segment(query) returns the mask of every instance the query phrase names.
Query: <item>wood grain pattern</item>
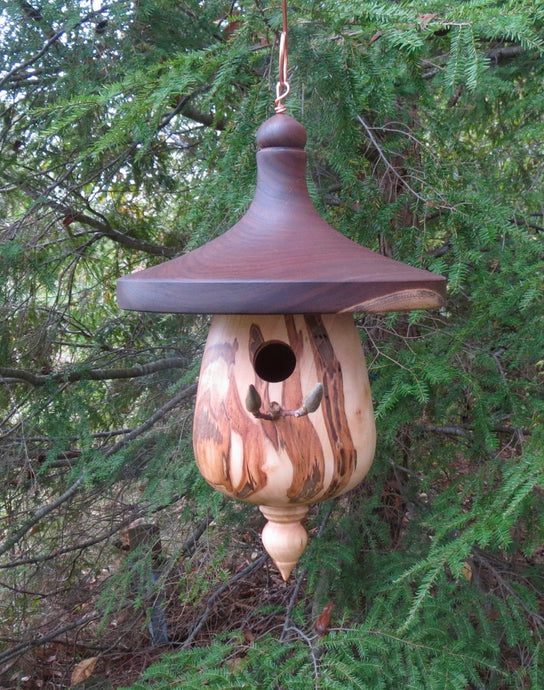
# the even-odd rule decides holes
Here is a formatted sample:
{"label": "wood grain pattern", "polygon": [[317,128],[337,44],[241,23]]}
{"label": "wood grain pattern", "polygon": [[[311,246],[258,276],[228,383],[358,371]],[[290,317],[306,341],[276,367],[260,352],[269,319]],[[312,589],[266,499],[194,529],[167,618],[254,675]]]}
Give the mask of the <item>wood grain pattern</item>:
{"label": "wood grain pattern", "polygon": [[321,371],[323,378],[321,382],[324,388],[323,404],[325,408],[323,416],[331,448],[335,448],[335,469],[328,491],[333,495],[342,493],[344,487],[351,477],[356,467],[357,459],[357,452],[351,436],[350,427],[345,408],[344,385],[342,367],[337,358],[321,316],[315,315],[306,315],[305,320],[312,335],[310,341],[317,369]]}
{"label": "wood grain pattern", "polygon": [[241,314],[334,313],[345,311],[394,311],[440,307],[445,301],[445,281],[443,277],[385,257],[353,242],[326,223],[313,207],[306,184],[306,155],[303,149],[305,138],[304,128],[287,115],[276,115],[265,122],[258,132],[257,183],[254,199],[244,217],[224,234],[201,247],[177,258],[119,279],[117,291],[118,301],[122,308],[144,311]]}
{"label": "wood grain pattern", "polygon": [[[370,465],[374,451],[375,433],[369,387],[361,345],[351,315],[223,316],[214,317],[203,359],[196,404],[193,436],[196,459],[202,474],[210,484],[229,496],[261,505],[282,505],[295,502],[310,503],[339,495],[361,480]],[[287,343],[295,353],[297,362],[294,373],[284,381],[273,383],[260,379],[253,368],[253,359],[259,347],[265,342],[274,340]],[[245,407],[244,400],[250,384],[256,387],[265,409],[276,401],[285,409],[296,409],[317,382],[322,382],[325,390],[323,401],[316,412],[304,417],[283,417],[274,421],[255,418]]]}
{"label": "wood grain pattern", "polygon": [[262,532],[262,538],[263,544],[286,582],[306,547],[308,540],[308,535],[301,523],[307,512],[307,506],[297,506],[279,507],[261,506],[260,510],[268,521]]}
{"label": "wood grain pattern", "polygon": [[[257,315],[214,316],[203,357],[195,409],[193,440],[196,460],[203,477],[219,491],[231,497],[258,505],[268,521],[263,531],[263,543],[286,580],[307,544],[307,533],[301,523],[309,504],[337,496],[352,488],[366,475],[373,458],[375,443],[375,428],[368,380],[361,343],[351,315],[286,314],[282,315]],[[278,408],[289,411],[297,410],[317,383],[322,383],[324,393],[320,406],[307,416],[280,416],[274,419],[258,418],[246,408],[247,391],[253,385],[257,396],[257,412]],[[295,357],[294,371],[279,381],[269,366],[266,370],[267,379],[261,378],[255,365],[263,348],[279,346],[281,356]],[[277,371],[285,371],[281,361],[276,361]]]}

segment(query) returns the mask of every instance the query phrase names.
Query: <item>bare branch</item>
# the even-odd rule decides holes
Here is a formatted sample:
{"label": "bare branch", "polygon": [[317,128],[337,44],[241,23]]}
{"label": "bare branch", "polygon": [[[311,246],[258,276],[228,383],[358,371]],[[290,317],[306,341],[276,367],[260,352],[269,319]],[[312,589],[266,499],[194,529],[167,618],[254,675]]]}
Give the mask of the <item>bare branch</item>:
{"label": "bare branch", "polygon": [[75,545],[58,549],[50,553],[38,555],[34,557],[21,559],[0,564],[0,569],[6,569],[19,566],[36,564],[48,561],[75,551],[82,551],[87,548],[98,544],[105,541],[126,527],[144,512],[140,509],[134,511],[126,518],[106,532],[94,538]]}
{"label": "bare branch", "polygon": [[83,473],[67,490],[53,501],[43,506],[13,534],[0,545],[0,555],[6,553],[10,549],[41,520],[46,516],[71,498],[77,491],[86,477]]}
{"label": "bare branch", "polygon": [[[41,520],[58,507],[68,501],[75,494],[86,479],[86,475],[84,472],[67,490],[53,501],[43,506],[32,515],[16,532],[6,539],[0,547],[0,555],[4,554],[10,549]],[[156,421],[161,418],[169,411],[175,407],[183,400],[189,397],[196,392],[197,383],[195,383],[181,390],[170,400],[158,410],[145,422],[138,427],[134,429],[123,439],[119,441],[104,452],[104,457],[109,457],[118,451],[129,442],[153,426]]]}
{"label": "bare branch", "polygon": [[173,256],[178,253],[175,248],[158,245],[132,237],[114,228],[105,218],[98,220],[86,214],[75,211],[69,207],[58,203],[49,202],[49,205],[56,207],[66,216],[97,231],[101,234],[128,248],[139,250],[149,254],[166,257]]}
{"label": "bare branch", "polygon": [[357,119],[364,129],[379,157],[387,169],[399,183],[421,202],[426,203],[426,200],[415,190],[411,186],[389,161],[373,133],[373,128],[369,126],[361,116],[357,115]]}
{"label": "bare branch", "polygon": [[458,425],[446,425],[442,426],[426,424],[424,425],[419,425],[423,431],[443,435],[459,437],[463,438],[467,438],[471,436],[471,431]]}
{"label": "bare branch", "polygon": [[523,53],[526,49],[519,45],[505,45],[498,48],[493,49],[486,52],[486,56],[495,63],[497,63],[502,60],[511,59]]}
{"label": "bare branch", "polygon": [[89,369],[61,371],[46,375],[15,368],[0,367],[0,376],[5,377],[6,381],[0,379],[0,383],[26,382],[34,386],[42,386],[52,381],[58,381],[64,383],[85,380],[102,380],[127,379],[144,376],[160,371],[172,368],[184,368],[187,364],[187,360],[179,357],[163,359],[133,367],[113,369]]}
{"label": "bare branch", "polygon": [[100,618],[101,614],[95,612],[87,615],[79,619],[64,626],[57,628],[48,635],[41,635],[33,639],[6,650],[0,654],[0,663],[5,663],[29,650],[43,645],[54,640],[60,635],[80,627],[90,622]]}
{"label": "bare branch", "polygon": [[[464,438],[471,438],[475,431],[467,426],[455,425],[444,425],[418,424],[416,427],[427,433],[433,433],[441,435],[452,436]],[[493,433],[508,434],[513,434],[522,441],[524,435],[531,436],[531,429],[526,427],[511,426],[505,425],[499,425],[490,428]]]}
{"label": "bare branch", "polygon": [[212,613],[216,602],[222,595],[227,590],[238,581],[242,579],[265,563],[268,557],[266,553],[263,554],[230,579],[224,584],[217,588],[213,594],[208,599],[204,612],[197,623],[193,628],[181,647],[183,649],[189,648]]}
{"label": "bare branch", "polygon": [[200,89],[186,96],[180,97],[174,108],[169,112],[165,114],[159,126],[159,130],[164,129],[172,120],[176,115],[180,114],[187,118],[206,126],[213,126],[216,130],[221,131],[225,129],[227,122],[225,118],[221,118],[217,119],[212,113],[203,113],[193,106],[190,101],[196,96],[210,90],[211,87],[207,86]]}

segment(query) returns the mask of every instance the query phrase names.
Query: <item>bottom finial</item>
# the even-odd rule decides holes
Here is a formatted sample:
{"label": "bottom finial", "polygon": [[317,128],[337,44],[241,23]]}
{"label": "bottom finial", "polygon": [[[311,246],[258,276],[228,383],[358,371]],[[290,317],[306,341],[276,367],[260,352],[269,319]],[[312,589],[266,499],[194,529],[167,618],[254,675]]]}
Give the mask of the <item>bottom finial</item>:
{"label": "bottom finial", "polygon": [[287,505],[283,506],[259,506],[260,510],[268,521],[262,532],[263,545],[280,572],[284,581],[287,581],[291,573],[305,549],[308,541],[308,535],[301,522],[308,511],[308,507],[304,505],[294,506]]}

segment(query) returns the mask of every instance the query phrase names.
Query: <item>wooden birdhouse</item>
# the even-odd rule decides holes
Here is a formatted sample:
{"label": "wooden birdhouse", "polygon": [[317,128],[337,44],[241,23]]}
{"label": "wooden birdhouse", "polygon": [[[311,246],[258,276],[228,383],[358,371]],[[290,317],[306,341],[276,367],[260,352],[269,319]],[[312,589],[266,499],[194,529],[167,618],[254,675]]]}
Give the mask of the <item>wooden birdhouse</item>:
{"label": "wooden birdhouse", "polygon": [[369,384],[360,337],[353,320],[352,312],[384,312],[434,308],[444,304],[445,278],[400,263],[354,243],[326,223],[312,206],[306,183],[305,128],[287,114],[276,114],[262,125],[257,132],[257,185],[253,201],[245,216],[223,235],[188,254],[118,280],[118,301],[121,308],[145,311],[214,314],[202,362],[196,401],[193,434],[195,457],[202,475],[214,488],[230,497],[258,505],[267,521],[262,534],[265,547],[286,580],[306,546],[307,534],[301,523],[310,505],[340,495],[357,485],[369,471],[375,448],[375,428]]}

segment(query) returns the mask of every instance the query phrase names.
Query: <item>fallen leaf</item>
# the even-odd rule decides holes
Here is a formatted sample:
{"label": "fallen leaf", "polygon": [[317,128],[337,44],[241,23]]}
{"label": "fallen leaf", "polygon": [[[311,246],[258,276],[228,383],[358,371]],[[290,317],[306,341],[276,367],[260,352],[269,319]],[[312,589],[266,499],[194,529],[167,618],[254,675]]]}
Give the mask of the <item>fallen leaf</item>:
{"label": "fallen leaf", "polygon": [[469,562],[465,561],[463,564],[462,569],[461,571],[463,576],[469,581],[471,581],[473,576],[473,573],[472,568]]}
{"label": "fallen leaf", "polygon": [[248,628],[243,628],[242,632],[243,632],[245,640],[249,643],[253,643],[255,640],[255,636],[252,631]]}
{"label": "fallen leaf", "polygon": [[98,657],[91,657],[83,660],[76,665],[72,671],[70,688],[76,685],[85,681],[91,676],[93,672],[98,659]]}
{"label": "fallen leaf", "polygon": [[327,633],[330,623],[331,611],[333,607],[333,602],[328,602],[324,607],[322,611],[314,623],[314,627],[319,636],[323,636]]}

